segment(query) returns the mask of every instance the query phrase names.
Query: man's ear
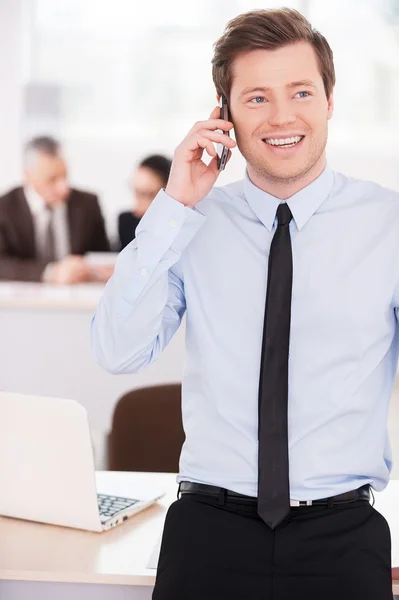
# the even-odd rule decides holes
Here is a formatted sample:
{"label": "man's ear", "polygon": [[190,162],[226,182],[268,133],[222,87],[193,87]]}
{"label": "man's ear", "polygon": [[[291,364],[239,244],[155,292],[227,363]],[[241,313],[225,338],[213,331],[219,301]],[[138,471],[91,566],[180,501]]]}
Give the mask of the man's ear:
{"label": "man's ear", "polygon": [[26,167],[23,172],[23,179],[25,184],[28,185],[31,183],[31,179],[30,172]]}
{"label": "man's ear", "polygon": [[332,90],[330,96],[328,100],[328,119],[331,119],[333,115],[334,107],[334,90]]}

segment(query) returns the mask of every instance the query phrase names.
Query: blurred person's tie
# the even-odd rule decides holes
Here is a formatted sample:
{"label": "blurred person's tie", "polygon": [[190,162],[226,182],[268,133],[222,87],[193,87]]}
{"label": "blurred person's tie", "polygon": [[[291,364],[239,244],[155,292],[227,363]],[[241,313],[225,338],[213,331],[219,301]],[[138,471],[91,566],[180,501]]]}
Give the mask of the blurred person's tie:
{"label": "blurred person's tie", "polygon": [[54,234],[53,217],[54,213],[51,209],[47,207],[46,211],[48,214],[48,220],[47,225],[45,231],[44,243],[43,248],[43,257],[47,263],[54,262],[55,258],[55,249]]}
{"label": "blurred person's tie", "polygon": [[259,410],[258,493],[258,514],[267,525],[274,529],[289,514],[290,507],[288,440],[288,368],[291,310],[292,280],[293,270],[291,241],[289,227],[292,215],[288,205],[284,203],[277,208],[277,227],[271,243],[268,265],[268,275],[259,385]]}

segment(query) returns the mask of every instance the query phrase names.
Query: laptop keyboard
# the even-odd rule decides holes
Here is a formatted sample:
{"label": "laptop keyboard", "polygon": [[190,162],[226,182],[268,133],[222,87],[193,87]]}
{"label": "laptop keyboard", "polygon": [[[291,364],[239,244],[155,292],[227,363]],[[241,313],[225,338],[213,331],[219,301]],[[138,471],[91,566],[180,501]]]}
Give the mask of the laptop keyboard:
{"label": "laptop keyboard", "polygon": [[100,516],[111,517],[115,515],[115,514],[132,506],[138,502],[138,500],[124,498],[122,497],[105,495],[101,494],[97,494],[98,501],[98,505]]}

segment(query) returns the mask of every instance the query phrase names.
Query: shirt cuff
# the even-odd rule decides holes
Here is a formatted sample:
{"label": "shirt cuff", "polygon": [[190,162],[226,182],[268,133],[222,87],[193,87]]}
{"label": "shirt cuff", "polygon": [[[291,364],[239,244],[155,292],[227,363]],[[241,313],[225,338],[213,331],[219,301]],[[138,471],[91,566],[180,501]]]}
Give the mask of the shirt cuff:
{"label": "shirt cuff", "polygon": [[43,283],[51,283],[53,279],[54,269],[54,263],[49,263],[44,269],[42,274],[41,279]]}
{"label": "shirt cuff", "polygon": [[205,222],[206,217],[194,208],[187,207],[180,202],[170,197],[164,190],[160,190],[144,215],[136,229],[136,236],[139,240],[140,234],[146,233],[162,241],[168,247],[180,253],[189,243]]}

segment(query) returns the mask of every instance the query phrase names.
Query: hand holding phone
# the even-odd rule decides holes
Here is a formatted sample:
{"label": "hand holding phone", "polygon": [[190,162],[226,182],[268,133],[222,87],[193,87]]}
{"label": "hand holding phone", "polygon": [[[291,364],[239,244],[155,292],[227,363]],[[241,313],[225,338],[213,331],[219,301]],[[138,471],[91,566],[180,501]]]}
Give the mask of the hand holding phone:
{"label": "hand holding phone", "polygon": [[[219,165],[219,157],[214,144],[219,144],[224,147],[226,156],[223,160],[225,166],[229,156],[229,149],[236,147],[236,142],[230,138],[227,132],[233,128],[233,123],[220,119],[221,107],[217,105],[207,120],[197,122],[175,150],[171,170],[165,191],[169,196],[187,206],[193,207],[209,193],[220,174]],[[207,164],[202,159],[205,150],[212,160]]]}

